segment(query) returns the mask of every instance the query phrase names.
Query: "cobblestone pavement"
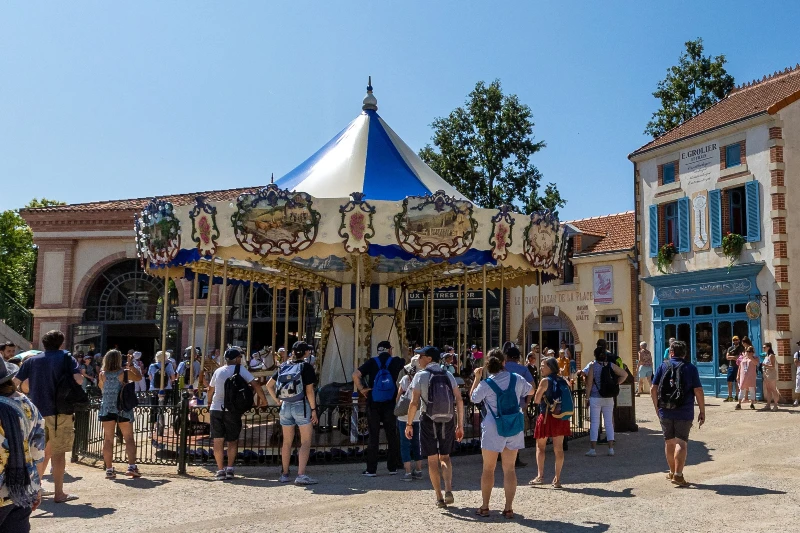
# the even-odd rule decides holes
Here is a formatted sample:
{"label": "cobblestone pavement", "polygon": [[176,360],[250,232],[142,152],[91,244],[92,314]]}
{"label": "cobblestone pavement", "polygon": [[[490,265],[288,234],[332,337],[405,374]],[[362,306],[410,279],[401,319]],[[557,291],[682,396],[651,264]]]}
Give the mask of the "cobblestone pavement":
{"label": "cobblestone pavement", "polygon": [[[563,476],[564,490],[526,486],[535,473],[533,450],[521,453],[528,466],[518,470],[519,486],[514,508],[518,516],[512,522],[499,516],[503,501],[499,468],[490,519],[481,519],[474,514],[480,502],[479,479],[482,459],[478,456],[454,458],[456,503],[447,510],[436,509],[429,480],[404,483],[397,477],[385,475],[369,479],[359,475],[364,465],[340,465],[312,468],[309,473],[319,479],[319,485],[307,488],[278,484],[279,467],[238,468],[236,482],[212,482],[213,473],[196,467],[185,477],[175,475],[173,468],[143,467],[144,479],[105,481],[102,469],[81,465],[68,465],[68,490],[81,496],[76,503],[56,505],[48,499],[32,518],[33,532],[74,533],[80,531],[177,533],[267,531],[461,531],[526,530],[550,532],[659,531],[728,532],[795,531],[800,517],[800,409],[785,407],[779,412],[733,411],[733,405],[712,398],[707,409],[708,423],[701,429],[693,428],[686,477],[694,485],[679,489],[666,481],[662,439],[650,399],[640,398],[638,405],[639,432],[619,435],[615,457],[607,457],[603,446],[595,459],[585,457],[589,439],[574,440],[567,454]],[[552,477],[553,457],[548,448],[546,474]]]}

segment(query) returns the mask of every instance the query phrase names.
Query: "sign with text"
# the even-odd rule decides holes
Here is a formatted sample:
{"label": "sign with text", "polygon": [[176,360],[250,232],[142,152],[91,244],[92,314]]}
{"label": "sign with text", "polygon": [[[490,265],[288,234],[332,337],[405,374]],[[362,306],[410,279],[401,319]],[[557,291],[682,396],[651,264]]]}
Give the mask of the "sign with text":
{"label": "sign with text", "polygon": [[692,242],[694,251],[699,251],[708,250],[709,246],[709,225],[708,202],[708,190],[703,190],[692,195],[691,201]]}
{"label": "sign with text", "polygon": [[594,298],[593,300],[595,304],[613,304],[613,271],[612,266],[607,266],[593,267],[593,292]]}
{"label": "sign with text", "polygon": [[697,145],[680,152],[679,169],[678,169],[680,181],[689,185],[702,184],[710,181],[718,172],[714,173],[714,169],[718,171],[720,160],[718,143],[713,142]]}
{"label": "sign with text", "polygon": [[[459,291],[452,289],[436,289],[434,295],[434,305],[437,307],[458,307]],[[468,306],[473,308],[482,306],[482,290],[468,290]],[[411,291],[408,295],[409,308],[421,307],[424,295],[423,291]],[[493,289],[487,289],[487,307],[499,307],[499,290]],[[460,291],[463,299],[463,291]]]}

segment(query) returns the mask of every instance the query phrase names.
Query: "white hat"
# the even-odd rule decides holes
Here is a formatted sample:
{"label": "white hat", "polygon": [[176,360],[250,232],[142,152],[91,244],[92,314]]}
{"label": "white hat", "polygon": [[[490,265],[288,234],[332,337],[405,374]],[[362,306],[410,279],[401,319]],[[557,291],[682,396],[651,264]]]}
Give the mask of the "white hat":
{"label": "white hat", "polygon": [[419,355],[417,354],[412,357],[410,361],[404,368],[407,373],[411,373],[413,369],[415,371],[419,369]]}
{"label": "white hat", "polygon": [[281,352],[286,352],[286,349],[284,347],[280,347],[278,350],[279,354]]}
{"label": "white hat", "polygon": [[139,360],[141,359],[142,355],[142,353],[138,351],[134,351],[133,356],[134,359]]}

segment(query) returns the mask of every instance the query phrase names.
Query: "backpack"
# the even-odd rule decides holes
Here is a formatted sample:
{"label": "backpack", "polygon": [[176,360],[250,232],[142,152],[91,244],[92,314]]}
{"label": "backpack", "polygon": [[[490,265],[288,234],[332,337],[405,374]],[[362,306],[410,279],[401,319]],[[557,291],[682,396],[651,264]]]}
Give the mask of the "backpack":
{"label": "backpack", "polygon": [[619,383],[618,378],[612,367],[612,363],[608,363],[603,365],[600,372],[600,383],[598,388],[600,396],[604,398],[612,398],[618,396],[619,392]]}
{"label": "backpack", "polygon": [[124,370],[124,381],[119,393],[117,401],[117,407],[118,411],[129,411],[137,407],[139,403],[135,388],[135,383],[128,380],[128,370]]}
{"label": "backpack", "polygon": [[223,399],[224,410],[238,414],[242,414],[250,410],[254,405],[253,391],[249,384],[240,374],[240,369],[241,365],[237,363],[233,374],[224,382],[224,401]]}
{"label": "backpack", "polygon": [[376,356],[374,359],[379,369],[373,381],[371,393],[373,402],[384,402],[394,400],[396,392],[395,383],[388,369],[388,366],[393,357],[389,357],[384,364],[381,364],[380,358]]}
{"label": "backpack", "polygon": [[305,389],[302,377],[303,362],[288,361],[280,365],[276,381],[278,398],[285,402],[293,402],[302,401],[305,397]]}
{"label": "backpack", "polygon": [[183,376],[185,385],[189,385],[191,384],[190,380],[191,376],[192,364],[191,360],[186,360],[184,363],[184,374]]}
{"label": "backpack", "polygon": [[557,419],[564,420],[570,420],[574,412],[574,403],[571,390],[567,382],[560,376],[555,379],[550,379],[551,383],[548,389],[545,397],[548,409],[548,414]]}
{"label": "backpack", "polygon": [[[151,389],[160,389],[161,387],[162,371],[163,365],[159,363],[155,363],[158,365],[151,384]],[[169,383],[169,377],[168,372],[164,374],[164,384],[165,390]],[[166,364],[169,365],[169,363]]]}
{"label": "backpack", "polygon": [[684,404],[686,397],[684,393],[682,375],[682,368],[685,363],[679,363],[675,366],[670,362],[662,363],[662,367],[666,367],[663,372],[657,389],[658,407],[662,409],[669,410],[677,409]]}
{"label": "backpack", "polygon": [[516,392],[516,375],[511,372],[510,377],[509,385],[505,390],[501,390],[491,377],[485,380],[487,384],[494,392],[496,396],[497,406],[497,413],[494,413],[488,403],[485,403],[487,409],[495,420],[498,435],[502,437],[512,437],[517,435],[523,431],[524,427],[524,419],[523,415]]}
{"label": "backpack", "polygon": [[454,407],[455,399],[449,375],[445,370],[428,370],[430,375],[425,413],[434,423],[443,423],[451,421],[454,415]]}
{"label": "backpack", "polygon": [[69,354],[64,353],[64,362],[61,375],[57,380],[55,386],[55,402],[56,414],[73,414],[77,411],[88,406],[90,402],[88,396],[80,384],[76,382],[73,376],[74,361]]}

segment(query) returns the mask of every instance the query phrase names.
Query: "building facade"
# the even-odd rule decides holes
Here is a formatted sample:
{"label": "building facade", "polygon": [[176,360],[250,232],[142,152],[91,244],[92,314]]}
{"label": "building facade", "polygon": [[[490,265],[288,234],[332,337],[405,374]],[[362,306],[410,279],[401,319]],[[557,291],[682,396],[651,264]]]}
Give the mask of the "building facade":
{"label": "building facade", "polygon": [[779,388],[784,399],[791,398],[793,333],[800,333],[800,317],[791,314],[791,303],[797,301],[800,285],[791,288],[790,265],[800,263],[800,240],[792,237],[800,228],[800,216],[791,209],[800,192],[787,185],[800,179],[800,69],[787,70],[738,88],[720,102],[629,155],[634,165],[636,236],[639,254],[641,325],[642,339],[651,342],[657,358],[664,352],[671,337],[687,342],[707,394],[727,395],[725,354],[733,336],[749,336],[759,355],[764,342],[771,342],[779,361]]}
{"label": "building facade", "polygon": [[508,317],[509,337],[527,348],[533,343],[538,344],[541,321],[543,347],[558,351],[561,341],[565,341],[575,359],[577,367],[581,368],[592,359],[597,339],[605,339],[611,351],[620,356],[632,370],[636,368],[639,337],[637,302],[637,271],[635,267],[634,211],[624,213],[565,222],[567,239],[567,257],[562,278],[543,284],[541,290],[541,313],[538,287],[534,285],[524,288],[514,288],[509,291]]}

